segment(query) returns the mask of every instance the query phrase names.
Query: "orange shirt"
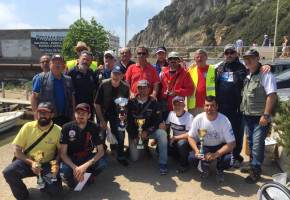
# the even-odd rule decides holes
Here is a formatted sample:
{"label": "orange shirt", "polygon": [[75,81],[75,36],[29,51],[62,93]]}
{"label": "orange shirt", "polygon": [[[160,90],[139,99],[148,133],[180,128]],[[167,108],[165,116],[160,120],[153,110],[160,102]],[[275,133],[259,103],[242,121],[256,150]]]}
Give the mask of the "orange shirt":
{"label": "orange shirt", "polygon": [[205,68],[198,68],[197,66],[198,78],[198,84],[196,90],[196,95],[195,93],[196,99],[196,107],[203,107],[205,96],[206,98],[206,79],[209,66],[208,64]]}

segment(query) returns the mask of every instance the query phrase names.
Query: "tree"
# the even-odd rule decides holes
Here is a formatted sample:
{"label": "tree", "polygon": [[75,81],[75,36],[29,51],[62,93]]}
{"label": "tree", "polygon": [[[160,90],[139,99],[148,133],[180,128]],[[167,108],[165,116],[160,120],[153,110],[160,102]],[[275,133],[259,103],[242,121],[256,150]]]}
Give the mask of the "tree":
{"label": "tree", "polygon": [[97,22],[93,17],[90,22],[86,21],[85,19],[81,18],[73,23],[69,28],[69,31],[66,37],[64,38],[62,48],[62,54],[65,58],[67,60],[78,59],[77,55],[73,50],[76,45],[77,45],[78,41],[82,41],[86,43],[86,45],[90,47],[93,54],[95,56],[101,61],[103,60],[103,53],[108,49],[109,45],[109,41],[107,36],[109,33],[109,31],[106,31],[103,26],[98,23]]}

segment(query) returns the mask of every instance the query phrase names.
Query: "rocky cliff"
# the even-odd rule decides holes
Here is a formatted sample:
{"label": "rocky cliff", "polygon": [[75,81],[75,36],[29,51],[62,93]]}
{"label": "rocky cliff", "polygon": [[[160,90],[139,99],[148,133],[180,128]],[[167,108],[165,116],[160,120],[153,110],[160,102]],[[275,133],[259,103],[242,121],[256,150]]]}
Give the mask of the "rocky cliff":
{"label": "rocky cliff", "polygon": [[[254,40],[261,44],[264,34],[268,34],[271,38],[274,34],[276,7],[277,0],[188,0],[174,0],[170,5],[166,7],[157,15],[148,21],[148,26],[137,34],[129,41],[128,46],[135,47],[141,44],[145,44],[151,47],[162,45],[169,47],[184,46],[182,47],[209,45],[221,45],[234,42],[241,36],[247,45],[251,45]],[[286,0],[280,0],[280,14],[278,30],[277,45],[282,42],[283,35],[287,35],[290,28],[290,17],[289,13],[290,5]]]}

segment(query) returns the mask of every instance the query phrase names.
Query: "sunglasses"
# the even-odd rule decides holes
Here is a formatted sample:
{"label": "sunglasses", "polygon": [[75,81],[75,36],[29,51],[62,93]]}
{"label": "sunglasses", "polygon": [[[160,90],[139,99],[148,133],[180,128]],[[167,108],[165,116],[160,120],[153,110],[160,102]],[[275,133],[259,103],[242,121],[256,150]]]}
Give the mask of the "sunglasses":
{"label": "sunglasses", "polygon": [[77,52],[81,52],[85,50],[88,50],[86,49],[77,49]]}
{"label": "sunglasses", "polygon": [[145,52],[139,52],[136,54],[141,55],[147,55],[147,53]]}
{"label": "sunglasses", "polygon": [[179,58],[178,58],[170,57],[172,58],[168,58],[168,60],[179,60]]}
{"label": "sunglasses", "polygon": [[231,51],[229,52],[225,52],[225,55],[230,55],[228,54],[232,55],[236,53],[235,51]]}

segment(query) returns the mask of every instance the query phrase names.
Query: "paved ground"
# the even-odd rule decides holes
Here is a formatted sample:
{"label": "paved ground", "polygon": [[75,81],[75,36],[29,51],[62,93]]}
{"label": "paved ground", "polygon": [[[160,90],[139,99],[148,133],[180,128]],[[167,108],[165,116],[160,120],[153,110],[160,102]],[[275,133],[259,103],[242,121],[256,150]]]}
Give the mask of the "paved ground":
{"label": "paved ground", "polygon": [[[242,174],[237,170],[226,171],[225,175],[226,179],[224,183],[218,183],[215,179],[215,170],[212,166],[210,173],[210,177],[206,179],[199,178],[197,169],[192,167],[186,174],[179,175],[175,172],[177,165],[175,161],[170,158],[168,163],[169,173],[164,176],[160,176],[158,172],[158,159],[155,153],[155,148],[150,149],[154,153],[154,157],[148,160],[144,159],[135,163],[131,163],[131,168],[125,168],[117,163],[109,151],[106,154],[109,165],[102,174],[95,178],[95,184],[90,186],[85,186],[81,192],[73,192],[64,187],[62,194],[58,197],[53,198],[35,189],[36,177],[24,179],[30,193],[30,200],[70,199],[74,200],[83,199],[116,199],[120,200],[125,199],[155,199],[212,199],[210,200],[219,199],[227,200],[238,199],[257,199],[257,192],[260,186],[272,180],[271,176],[276,173],[282,172],[274,162],[272,165],[263,167],[263,173],[261,182],[253,185],[246,184],[244,181],[246,174]],[[10,143],[0,147],[0,172],[11,162],[13,145]],[[0,178],[0,199],[7,200],[14,199],[9,187],[1,173]]]}

